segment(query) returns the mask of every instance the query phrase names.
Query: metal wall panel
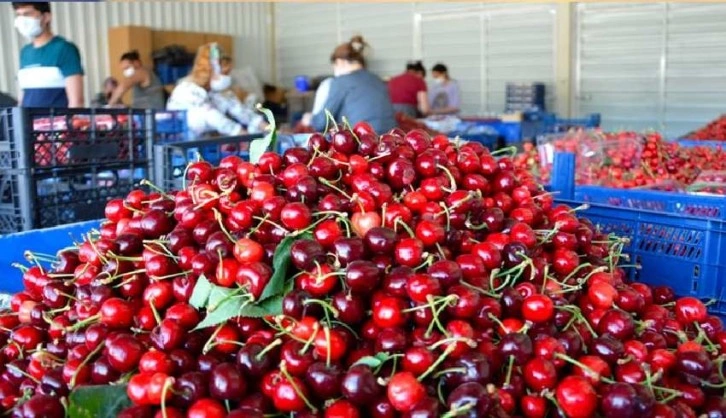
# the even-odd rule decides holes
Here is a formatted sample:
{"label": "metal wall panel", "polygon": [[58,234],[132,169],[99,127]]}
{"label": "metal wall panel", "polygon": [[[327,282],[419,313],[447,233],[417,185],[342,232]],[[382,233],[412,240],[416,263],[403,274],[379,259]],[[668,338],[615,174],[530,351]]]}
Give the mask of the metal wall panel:
{"label": "metal wall panel", "polygon": [[[247,3],[211,2],[199,3],[168,1],[148,1],[144,2],[59,2],[53,3],[53,26],[54,32],[74,42],[80,49],[84,68],[86,72],[85,89],[87,102],[100,88],[103,80],[108,74],[109,65],[107,33],[110,27],[126,25],[139,25],[165,30],[184,30],[227,34],[234,36],[234,56],[239,66],[252,66],[261,81],[275,82],[273,55],[272,5],[268,3]],[[14,18],[9,4],[4,5],[0,17],[0,90],[17,94],[16,79],[19,49],[23,43],[13,25]]]}
{"label": "metal wall panel", "polygon": [[726,4],[671,3],[610,3],[602,4],[589,3],[578,5],[577,18],[575,107],[580,113],[601,112],[604,126],[609,129],[659,129],[669,137],[681,136],[723,113],[726,106],[726,50],[722,47],[726,41]]}

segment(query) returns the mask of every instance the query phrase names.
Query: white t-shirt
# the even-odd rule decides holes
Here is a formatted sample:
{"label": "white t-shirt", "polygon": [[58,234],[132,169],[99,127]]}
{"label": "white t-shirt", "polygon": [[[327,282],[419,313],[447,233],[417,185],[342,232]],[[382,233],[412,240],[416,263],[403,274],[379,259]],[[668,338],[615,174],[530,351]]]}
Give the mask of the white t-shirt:
{"label": "white t-shirt", "polygon": [[326,102],[329,94],[330,89],[330,85],[333,78],[329,77],[322,81],[316,91],[313,105],[312,114],[317,114],[323,111]]}

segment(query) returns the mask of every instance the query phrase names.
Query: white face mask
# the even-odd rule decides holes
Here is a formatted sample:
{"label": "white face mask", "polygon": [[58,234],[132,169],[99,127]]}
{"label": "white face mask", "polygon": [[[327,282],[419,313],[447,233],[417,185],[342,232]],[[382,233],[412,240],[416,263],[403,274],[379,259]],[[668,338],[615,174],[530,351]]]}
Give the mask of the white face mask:
{"label": "white face mask", "polygon": [[135,72],[135,68],[133,67],[129,67],[125,69],[124,68],[123,73],[124,77],[129,78],[133,76]]}
{"label": "white face mask", "polygon": [[440,77],[438,78],[434,78],[433,80],[434,84],[440,85],[444,83],[444,78]]}
{"label": "white face mask", "polygon": [[231,77],[228,75],[219,74],[217,77],[212,79],[210,83],[210,88],[215,91],[223,91],[228,89],[231,85]]}
{"label": "white face mask", "polygon": [[15,20],[15,26],[21,35],[30,40],[32,40],[39,36],[43,31],[40,18],[35,18],[27,16],[17,16]]}

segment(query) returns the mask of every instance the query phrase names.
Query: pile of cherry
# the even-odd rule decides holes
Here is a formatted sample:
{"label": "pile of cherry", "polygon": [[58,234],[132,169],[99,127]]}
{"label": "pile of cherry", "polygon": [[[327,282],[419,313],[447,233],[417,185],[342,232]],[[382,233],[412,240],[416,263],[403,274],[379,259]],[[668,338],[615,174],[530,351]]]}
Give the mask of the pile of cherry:
{"label": "pile of cherry", "polygon": [[[726,333],[719,318],[709,315],[703,302],[691,297],[676,298],[670,288],[627,282],[619,264],[624,241],[601,233],[569,207],[555,205],[531,174],[478,144],[456,145],[420,131],[394,131],[378,137],[364,124],[311,137],[308,148],[292,148],[282,155],[266,152],[255,165],[229,156],[217,167],[198,161],[187,167],[185,190],[174,192],[133,190],[125,199],[110,200],[101,229],[57,256],[50,269],[34,265],[23,272],[25,290],[12,297],[12,310],[0,313],[0,409],[15,417],[62,417],[72,395],[88,385],[122,385],[133,404],[117,414],[123,417],[367,417],[689,417],[726,415],[724,356]],[[28,254],[39,263],[45,256]]]}
{"label": "pile of cherry", "polygon": [[[577,184],[621,188],[643,188],[668,191],[687,191],[703,171],[726,171],[726,150],[719,148],[714,149],[706,146],[682,147],[676,142],[665,141],[659,133],[655,132],[644,134],[628,131],[591,133],[582,131],[573,131],[553,141],[552,146],[554,150],[562,152],[572,152],[576,154],[576,169],[575,176]],[[526,144],[524,151],[513,158],[515,166],[530,171],[544,183],[549,183],[552,167],[552,163],[544,158],[541,146],[536,147],[532,144]],[[714,194],[722,194],[724,184],[711,184],[708,191]]]}
{"label": "pile of cherry", "polygon": [[722,115],[710,122],[706,125],[689,134],[688,139],[700,140],[721,141],[726,141],[726,115]]}

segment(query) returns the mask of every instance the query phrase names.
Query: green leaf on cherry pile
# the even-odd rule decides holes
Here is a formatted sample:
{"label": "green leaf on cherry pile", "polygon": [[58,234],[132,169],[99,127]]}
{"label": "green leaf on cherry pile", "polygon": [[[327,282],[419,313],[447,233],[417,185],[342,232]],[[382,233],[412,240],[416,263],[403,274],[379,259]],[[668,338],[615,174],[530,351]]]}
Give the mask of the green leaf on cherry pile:
{"label": "green leaf on cherry pile", "polygon": [[100,385],[96,386],[85,386],[74,389],[69,395],[67,413],[68,418],[113,418],[117,416],[120,411],[132,405],[130,400],[127,395],[127,385]]}
{"label": "green leaf on cherry pile", "polygon": [[198,279],[189,302],[194,308],[199,309],[206,307],[208,301],[212,290],[215,286],[202,274]]}
{"label": "green leaf on cherry pile", "polygon": [[256,164],[262,155],[269,150],[274,150],[276,145],[277,139],[276,123],[275,122],[273,113],[269,110],[258,105],[257,109],[265,115],[269,123],[269,132],[262,138],[251,141],[249,148],[249,159],[251,163]]}
{"label": "green leaf on cherry pile", "polygon": [[206,317],[197,325],[196,329],[208,328],[225,322],[236,317],[252,317],[257,318],[282,314],[282,302],[284,295],[290,291],[292,280],[288,280],[288,273],[291,262],[291,248],[295,240],[312,238],[312,234],[306,233],[290,235],[283,239],[277,247],[273,259],[273,274],[258,300],[253,302],[245,295],[239,294],[239,290],[215,285],[202,275],[198,279],[190,299],[190,304],[198,309],[206,309]]}
{"label": "green leaf on cherry pile", "polygon": [[366,356],[362,357],[355,362],[352,366],[359,365],[364,365],[369,367],[375,370],[379,369],[382,365],[395,357],[385,352],[380,352],[372,356]]}
{"label": "green leaf on cherry pile", "polygon": [[303,239],[312,239],[313,235],[308,232],[297,235],[288,235],[282,240],[275,250],[272,263],[273,273],[269,282],[263,290],[259,300],[263,301],[271,297],[284,293],[286,280],[287,279],[291,256],[291,247],[296,240]]}

